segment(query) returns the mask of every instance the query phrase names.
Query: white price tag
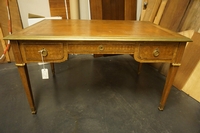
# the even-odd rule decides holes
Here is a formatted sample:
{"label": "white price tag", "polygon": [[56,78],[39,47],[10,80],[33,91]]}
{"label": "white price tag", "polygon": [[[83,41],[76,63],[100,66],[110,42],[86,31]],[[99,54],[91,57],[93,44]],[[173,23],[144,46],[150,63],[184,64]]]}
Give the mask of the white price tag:
{"label": "white price tag", "polygon": [[48,69],[46,68],[44,68],[41,70],[42,74],[42,79],[49,79]]}

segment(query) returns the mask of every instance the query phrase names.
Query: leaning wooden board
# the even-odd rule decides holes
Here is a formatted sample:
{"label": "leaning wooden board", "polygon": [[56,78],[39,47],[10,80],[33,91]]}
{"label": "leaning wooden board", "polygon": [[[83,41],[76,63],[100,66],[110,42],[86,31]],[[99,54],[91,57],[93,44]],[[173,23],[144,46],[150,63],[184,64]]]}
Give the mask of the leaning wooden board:
{"label": "leaning wooden board", "polygon": [[63,0],[49,0],[49,3],[51,16],[60,16],[64,19],[66,19],[68,15],[68,18],[70,18],[70,11],[69,0],[66,0],[66,5],[67,5],[65,8],[65,1]]}
{"label": "leaning wooden board", "polygon": [[191,29],[197,31],[200,29],[200,0],[191,0],[190,4],[189,4],[187,12],[185,14],[181,24],[180,25],[180,31],[190,30]]}
{"label": "leaning wooden board", "polygon": [[175,31],[178,31],[179,25],[180,24],[183,17],[187,9],[188,5],[190,1],[191,0],[168,0],[167,4],[164,11],[160,22],[160,26],[161,26],[168,29]]}
{"label": "leaning wooden board", "polygon": [[[141,16],[140,20],[143,21],[148,21],[153,22],[154,20],[160,5],[161,1],[162,0],[143,0],[142,5],[142,9]],[[146,2],[146,7],[145,5]]]}
{"label": "leaning wooden board", "polygon": [[[197,100],[200,101],[200,81],[199,83],[200,75],[200,58],[199,54],[200,48],[200,33],[194,32],[192,36],[192,38],[193,42],[188,43],[186,48],[185,49],[181,64],[175,78],[174,82],[174,86],[178,88],[179,89],[181,89],[188,94]],[[192,32],[189,32],[189,36],[191,33]]]}
{"label": "leaning wooden board", "polygon": [[[8,3],[9,1],[9,6],[10,12],[12,23],[12,31],[13,33],[18,31],[22,29],[22,24],[20,14],[19,12],[17,0],[9,0]],[[8,16],[7,9],[6,0],[0,0],[0,16],[1,14],[0,24],[2,28],[3,34],[5,36],[9,34],[8,31]],[[13,60],[14,62],[14,58],[13,53],[11,48],[9,52],[9,54],[12,62]],[[0,54],[2,54],[4,50],[3,49],[1,45],[0,46]],[[7,62],[6,60],[0,60],[0,63]]]}
{"label": "leaning wooden board", "polygon": [[[3,36],[4,38],[3,33],[1,26],[0,27],[0,42],[1,44],[3,49],[6,49],[6,44],[4,39],[3,41]],[[7,62],[10,62],[10,57],[8,53],[9,52],[6,52],[4,60],[5,58]]]}
{"label": "leaning wooden board", "polygon": [[161,4],[160,5],[157,13],[153,22],[156,24],[159,24],[163,13],[168,0],[162,0]]}
{"label": "leaning wooden board", "polygon": [[200,73],[200,62],[198,62],[198,63],[194,69],[185,85],[184,85],[182,90],[198,101],[200,102],[200,81],[199,83],[200,76],[199,71]]}

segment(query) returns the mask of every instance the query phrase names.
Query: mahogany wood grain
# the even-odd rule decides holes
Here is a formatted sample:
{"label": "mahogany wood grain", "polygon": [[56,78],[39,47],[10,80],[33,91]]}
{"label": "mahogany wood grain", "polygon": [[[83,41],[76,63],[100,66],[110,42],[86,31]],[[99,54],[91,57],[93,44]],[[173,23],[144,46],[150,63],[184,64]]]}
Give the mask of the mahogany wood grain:
{"label": "mahogany wood grain", "polygon": [[109,20],[136,20],[136,9],[137,1],[135,0],[90,0],[91,20],[92,19]]}
{"label": "mahogany wood grain", "polygon": [[124,20],[124,0],[102,0],[102,9],[103,7],[102,12],[103,18],[101,19],[106,20]]}
{"label": "mahogany wood grain", "polygon": [[136,14],[137,4],[137,0],[125,0],[124,3],[125,1],[124,17],[125,20],[136,20]]}
{"label": "mahogany wood grain", "polygon": [[102,18],[102,0],[90,0],[90,7],[91,15],[91,19],[97,19],[102,20],[103,16]]}

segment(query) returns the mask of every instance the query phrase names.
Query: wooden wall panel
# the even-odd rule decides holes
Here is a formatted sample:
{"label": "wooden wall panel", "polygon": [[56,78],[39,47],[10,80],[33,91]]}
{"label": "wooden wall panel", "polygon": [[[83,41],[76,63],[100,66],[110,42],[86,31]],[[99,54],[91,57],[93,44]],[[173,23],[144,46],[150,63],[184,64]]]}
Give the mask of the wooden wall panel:
{"label": "wooden wall panel", "polygon": [[[14,33],[22,29],[22,23],[19,11],[18,6],[17,0],[9,0],[9,7],[11,16],[12,28],[12,32]],[[8,15],[6,7],[7,7],[6,2],[5,0],[0,0],[0,15],[1,13],[0,20],[0,24],[2,28],[3,34],[5,36],[9,34],[8,31]],[[14,57],[12,51],[12,47],[9,51],[9,56],[10,54],[11,61],[14,61]],[[3,49],[1,45],[0,46],[0,54],[4,53],[3,52]],[[0,60],[0,62],[4,62],[6,60]]]}
{"label": "wooden wall panel", "polygon": [[163,13],[163,15],[160,22],[160,25],[165,28],[175,31],[178,31],[179,26],[188,7],[190,0],[168,0],[167,4]]}
{"label": "wooden wall panel", "polygon": [[136,20],[136,14],[137,4],[137,0],[90,0],[91,20],[92,19],[96,19],[113,20]]}
{"label": "wooden wall panel", "polygon": [[136,16],[137,4],[137,0],[125,0],[125,12],[124,10],[125,14],[124,16],[125,18],[123,19],[128,20],[136,20]]}
{"label": "wooden wall panel", "polygon": [[200,28],[200,0],[191,0],[190,4],[189,4],[187,12],[186,12],[182,21],[180,25],[179,31],[192,30],[197,31],[197,33]]}
{"label": "wooden wall panel", "polygon": [[124,20],[124,0],[102,0],[102,6],[103,10],[102,8],[103,19],[106,20]]}
{"label": "wooden wall panel", "polygon": [[90,7],[91,15],[91,19],[100,19],[100,21],[103,17],[102,16],[102,0],[90,0]]}

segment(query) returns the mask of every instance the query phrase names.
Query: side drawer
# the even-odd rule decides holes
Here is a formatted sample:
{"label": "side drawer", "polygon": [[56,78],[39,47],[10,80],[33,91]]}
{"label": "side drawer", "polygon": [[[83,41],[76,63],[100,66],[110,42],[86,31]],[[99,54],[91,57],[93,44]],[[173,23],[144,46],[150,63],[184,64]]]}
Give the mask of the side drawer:
{"label": "side drawer", "polygon": [[175,58],[178,47],[178,43],[174,43],[170,42],[171,43],[159,42],[152,42],[148,43],[142,43],[139,45],[135,54],[136,54],[137,58],[138,59],[141,61],[145,61],[149,62],[153,61],[164,62],[170,62]]}
{"label": "side drawer", "polygon": [[64,58],[64,48],[63,43],[58,42],[52,43],[54,42],[24,42],[20,43],[20,49],[22,53],[22,57],[25,62],[41,62],[42,60],[41,56],[41,52],[38,51],[44,50],[46,51],[45,56],[43,56],[44,61],[47,62],[53,62],[62,61]]}

